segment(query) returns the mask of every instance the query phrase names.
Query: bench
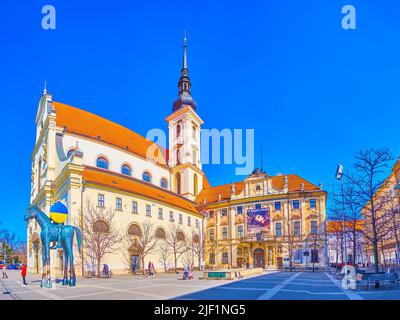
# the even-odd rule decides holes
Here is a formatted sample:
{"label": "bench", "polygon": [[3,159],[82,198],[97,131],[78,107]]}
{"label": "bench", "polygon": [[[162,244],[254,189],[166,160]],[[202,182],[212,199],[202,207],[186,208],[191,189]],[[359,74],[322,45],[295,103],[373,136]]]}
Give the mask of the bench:
{"label": "bench", "polygon": [[380,285],[386,283],[388,283],[390,285],[396,285],[398,288],[398,274],[396,273],[383,274],[379,273],[380,274],[371,274],[367,275],[367,280],[368,290],[372,284],[376,285],[377,283]]}

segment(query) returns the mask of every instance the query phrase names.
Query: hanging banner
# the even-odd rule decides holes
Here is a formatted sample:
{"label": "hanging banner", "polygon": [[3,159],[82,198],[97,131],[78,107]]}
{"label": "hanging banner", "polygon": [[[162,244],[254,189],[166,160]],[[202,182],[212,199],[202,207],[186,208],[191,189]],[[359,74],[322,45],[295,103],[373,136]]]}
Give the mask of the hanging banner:
{"label": "hanging banner", "polygon": [[269,208],[263,208],[261,209],[257,209],[247,210],[247,233],[251,234],[252,233],[270,232],[270,217]]}

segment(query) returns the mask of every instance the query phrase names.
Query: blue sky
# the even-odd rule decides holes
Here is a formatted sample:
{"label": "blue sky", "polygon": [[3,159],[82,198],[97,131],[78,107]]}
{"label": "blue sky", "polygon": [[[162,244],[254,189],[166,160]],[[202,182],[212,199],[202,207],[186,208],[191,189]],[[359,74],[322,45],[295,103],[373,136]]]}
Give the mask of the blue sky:
{"label": "blue sky", "polygon": [[[0,12],[0,92],[2,112],[0,131],[2,142],[0,162],[3,181],[0,205],[0,221],[24,238],[25,226],[22,216],[29,203],[31,154],[35,137],[35,114],[45,78],[55,100],[82,108],[124,125],[143,135],[151,128],[167,128],[164,118],[170,113],[176,94],[181,62],[183,30],[188,31],[188,59],[193,95],[198,104],[198,112],[205,122],[204,128],[255,128],[256,166],[259,166],[259,145],[263,144],[263,162],[266,173],[296,173],[316,184],[322,182],[329,192],[335,184],[333,176],[338,161],[350,168],[354,150],[370,147],[389,147],[396,158],[400,153],[399,135],[400,103],[399,87],[400,65],[400,5],[395,1],[350,1],[323,0],[287,1],[277,0],[245,2],[241,1],[111,1],[19,1],[3,1]],[[212,185],[241,180],[242,176],[236,176],[233,165],[208,165],[203,167]],[[357,11],[357,30],[343,30],[341,26],[341,8],[348,3],[354,5]],[[41,29],[41,7],[47,4],[55,5],[57,15],[56,31]]]}

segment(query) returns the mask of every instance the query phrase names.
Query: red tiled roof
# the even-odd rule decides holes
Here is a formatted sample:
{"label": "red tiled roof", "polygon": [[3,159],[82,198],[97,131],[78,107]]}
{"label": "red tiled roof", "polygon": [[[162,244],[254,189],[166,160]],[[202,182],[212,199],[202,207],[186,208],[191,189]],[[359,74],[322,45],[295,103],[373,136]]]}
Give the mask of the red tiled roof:
{"label": "red tiled roof", "polygon": [[[209,188],[205,187],[198,195],[196,198],[196,201],[199,205],[203,204],[204,198],[207,204],[219,201],[218,200],[220,195],[222,200],[231,200],[231,183]],[[289,192],[301,191],[301,183],[304,183],[303,191],[317,191],[321,189],[304,179],[295,174],[287,174],[288,180],[288,184]],[[283,175],[279,176],[272,176],[272,184],[275,189],[283,189],[284,181],[284,176]],[[235,182],[235,194],[239,194],[243,190],[244,186],[244,182],[242,181],[240,182]]]}
{"label": "red tiled roof", "polygon": [[[68,132],[106,143],[120,148],[140,156],[146,158],[146,153],[150,146],[154,144],[153,142],[125,127],[101,117],[89,112],[55,101],[52,104],[56,111],[56,122],[57,126],[66,128],[64,129]],[[167,151],[165,158],[161,147],[155,144],[156,148],[152,154],[154,154],[154,162],[167,167]]]}
{"label": "red tiled roof", "polygon": [[135,194],[166,203],[194,213],[199,213],[195,206],[195,203],[166,190],[164,190],[156,186],[140,180],[97,168],[85,166],[83,174],[85,182],[118,189]]}

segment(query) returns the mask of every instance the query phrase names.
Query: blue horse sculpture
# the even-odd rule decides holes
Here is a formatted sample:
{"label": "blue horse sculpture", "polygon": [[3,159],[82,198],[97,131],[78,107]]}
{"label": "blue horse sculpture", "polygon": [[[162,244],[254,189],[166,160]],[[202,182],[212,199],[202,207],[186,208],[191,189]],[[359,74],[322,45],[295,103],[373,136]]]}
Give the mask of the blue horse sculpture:
{"label": "blue horse sculpture", "polygon": [[[24,218],[26,222],[31,219],[35,219],[42,229],[40,233],[42,248],[42,259],[43,269],[41,287],[50,288],[52,287],[50,276],[50,242],[59,240],[58,239],[59,226],[51,221],[49,217],[41,210],[36,206],[32,206],[27,211]],[[76,286],[76,279],[74,267],[73,246],[74,233],[76,233],[79,253],[81,254],[81,247],[82,241],[81,232],[78,227],[68,225],[62,227],[61,238],[61,244],[64,252],[63,257],[64,265],[62,285]],[[68,282],[68,262],[70,266],[70,278]]]}

